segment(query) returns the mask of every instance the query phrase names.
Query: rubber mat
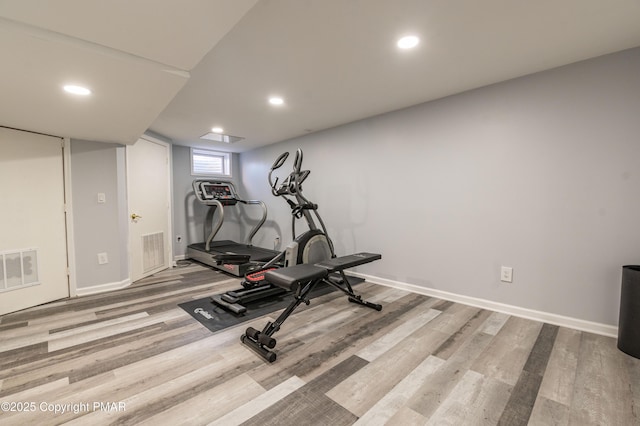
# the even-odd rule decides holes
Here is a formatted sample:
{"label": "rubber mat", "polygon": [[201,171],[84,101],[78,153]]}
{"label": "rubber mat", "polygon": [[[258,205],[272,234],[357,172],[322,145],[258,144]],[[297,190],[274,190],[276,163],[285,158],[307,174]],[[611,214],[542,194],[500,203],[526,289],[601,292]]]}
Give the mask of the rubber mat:
{"label": "rubber mat", "polygon": [[[211,331],[216,332],[240,324],[244,322],[285,308],[290,304],[294,296],[290,293],[284,293],[284,294],[261,300],[250,302],[243,305],[248,309],[243,315],[237,315],[222,308],[214,304],[209,297],[178,304],[178,306]],[[320,284],[310,293],[311,299],[337,290],[331,286],[326,284]],[[362,281],[361,279],[349,277],[349,282],[353,286]]]}

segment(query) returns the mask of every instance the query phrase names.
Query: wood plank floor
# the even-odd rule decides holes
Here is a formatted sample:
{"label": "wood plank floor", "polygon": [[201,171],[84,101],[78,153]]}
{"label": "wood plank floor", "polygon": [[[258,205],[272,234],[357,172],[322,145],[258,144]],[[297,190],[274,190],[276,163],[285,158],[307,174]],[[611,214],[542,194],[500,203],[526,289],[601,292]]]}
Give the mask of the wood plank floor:
{"label": "wood plank floor", "polygon": [[247,325],[263,328],[265,317],[213,334],[176,305],[233,288],[240,281],[196,264],[159,273],[122,290],[52,303],[0,317],[0,424],[157,425],[384,425],[640,425],[640,361],[618,351],[613,339],[366,283],[355,288],[367,298],[384,305],[382,313],[352,304],[343,295],[331,292],[296,310],[277,335],[279,359],[269,365],[238,341]]}

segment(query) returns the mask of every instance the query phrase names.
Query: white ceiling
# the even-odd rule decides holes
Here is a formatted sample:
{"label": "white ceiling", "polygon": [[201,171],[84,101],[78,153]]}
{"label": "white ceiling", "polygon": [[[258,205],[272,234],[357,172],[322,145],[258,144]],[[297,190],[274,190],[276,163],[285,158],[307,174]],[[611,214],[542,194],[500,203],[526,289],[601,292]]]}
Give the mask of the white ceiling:
{"label": "white ceiling", "polygon": [[[200,61],[258,0],[183,0],[179,1],[133,0],[0,0],[0,125],[68,137],[109,142],[132,143],[146,130],[189,79],[190,72]],[[62,92],[62,86],[71,83],[86,85],[94,92],[89,98],[77,98]]]}
{"label": "white ceiling", "polygon": [[[3,78],[0,82],[0,125],[89,140],[131,143],[146,129],[173,139],[175,143],[239,152],[516,77],[640,45],[640,0],[293,0],[0,0],[0,54]],[[227,134],[246,138],[232,145],[199,140],[213,126],[222,126]],[[61,84],[73,81],[89,85],[95,94],[80,100],[60,92]],[[415,50],[399,51],[394,45],[399,36],[413,32],[422,39]],[[270,106],[266,99],[274,93],[286,98],[281,107]]]}

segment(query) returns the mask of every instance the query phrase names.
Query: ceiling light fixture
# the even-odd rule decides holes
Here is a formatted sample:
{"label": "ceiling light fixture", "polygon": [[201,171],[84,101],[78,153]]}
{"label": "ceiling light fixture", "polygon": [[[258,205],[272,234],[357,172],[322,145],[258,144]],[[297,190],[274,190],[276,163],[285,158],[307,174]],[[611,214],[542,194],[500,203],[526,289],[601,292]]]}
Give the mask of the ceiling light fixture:
{"label": "ceiling light fixture", "polygon": [[269,103],[273,105],[280,105],[284,104],[284,99],[280,97],[274,96],[269,98]]}
{"label": "ceiling light fixture", "polygon": [[213,127],[211,130],[211,132],[215,133],[219,133],[220,134],[224,132],[223,128],[219,127]]}
{"label": "ceiling light fixture", "polygon": [[411,36],[407,36],[400,38],[397,42],[397,44],[398,48],[403,49],[410,49],[416,47],[419,43],[420,39],[416,36],[410,35]]}
{"label": "ceiling light fixture", "polygon": [[68,93],[70,93],[75,95],[79,95],[86,96],[92,94],[91,90],[85,87],[80,86],[76,85],[66,85],[62,88]]}

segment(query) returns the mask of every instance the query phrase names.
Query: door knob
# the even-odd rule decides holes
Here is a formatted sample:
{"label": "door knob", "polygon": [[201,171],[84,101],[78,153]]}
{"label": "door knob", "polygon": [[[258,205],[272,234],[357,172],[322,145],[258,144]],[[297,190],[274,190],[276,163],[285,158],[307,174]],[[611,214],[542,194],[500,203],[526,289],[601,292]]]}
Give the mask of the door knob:
{"label": "door knob", "polygon": [[134,213],[132,215],[131,213],[131,218],[132,220],[136,220],[140,218],[141,218],[143,217]]}

